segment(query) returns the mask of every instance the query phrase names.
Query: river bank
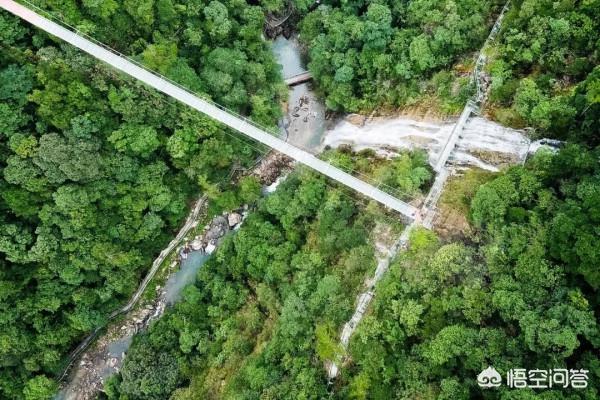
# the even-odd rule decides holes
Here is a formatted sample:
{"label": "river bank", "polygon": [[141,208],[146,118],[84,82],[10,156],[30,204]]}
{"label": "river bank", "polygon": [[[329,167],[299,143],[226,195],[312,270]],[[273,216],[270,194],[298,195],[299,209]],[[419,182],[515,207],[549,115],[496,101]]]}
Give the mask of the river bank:
{"label": "river bank", "polygon": [[[340,146],[350,146],[355,150],[374,149],[380,156],[391,157],[401,151],[423,150],[427,152],[430,164],[434,164],[438,157],[442,147],[447,141],[452,131],[456,118],[441,115],[434,110],[416,106],[392,112],[388,111],[383,112],[375,111],[368,115],[351,114],[334,116],[326,112],[326,108],[315,92],[311,83],[304,83],[290,88],[285,117],[282,122],[282,136],[289,142],[312,153],[317,154],[328,148],[336,148]],[[510,165],[522,163],[527,156],[531,143],[525,131],[505,127],[482,117],[476,117],[469,120],[458,142],[450,163],[460,169],[474,167],[490,171],[497,171]],[[283,77],[290,77],[306,71],[306,67],[302,48],[296,36],[292,35],[289,39],[282,36],[277,37],[272,41],[273,53],[282,67]]]}
{"label": "river bank", "polygon": [[[167,308],[178,300],[185,286],[194,282],[197,271],[205,263],[227,233],[240,227],[250,207],[246,204],[239,208],[211,218],[207,215],[208,198],[202,197],[195,204],[186,222],[174,241],[164,250],[153,265],[165,263],[164,269],[155,279],[149,274],[142,285],[145,290],[138,290],[125,307],[131,306],[127,312],[110,323],[98,338],[91,337],[92,344],[76,359],[76,363],[68,376],[67,382],[54,400],[94,400],[102,390],[105,380],[120,370],[127,350],[135,334],[147,328],[151,322],[159,318]],[[292,161],[283,155],[271,152],[258,163],[248,174],[257,177],[265,189],[264,194],[270,193],[269,188],[274,185],[291,169]],[[134,303],[133,299],[141,299],[139,304]]]}

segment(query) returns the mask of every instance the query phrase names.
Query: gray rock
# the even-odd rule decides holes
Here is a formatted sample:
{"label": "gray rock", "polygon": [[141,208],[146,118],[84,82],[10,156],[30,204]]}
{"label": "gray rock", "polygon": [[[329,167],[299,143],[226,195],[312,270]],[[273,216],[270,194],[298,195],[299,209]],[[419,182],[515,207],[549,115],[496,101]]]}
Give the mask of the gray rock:
{"label": "gray rock", "polygon": [[200,238],[195,238],[190,244],[191,248],[195,251],[202,249],[202,240],[198,239]]}
{"label": "gray rock", "polygon": [[345,119],[350,123],[357,126],[361,127],[364,126],[366,120],[366,116],[358,114],[348,114]]}
{"label": "gray rock", "polygon": [[233,227],[240,223],[242,220],[242,216],[239,214],[234,212],[234,213],[229,214],[228,219],[228,221],[229,227]]}
{"label": "gray rock", "polygon": [[229,229],[229,224],[226,218],[222,216],[219,216],[214,218],[212,222],[210,227],[206,233],[205,238],[209,240],[217,239],[225,235]]}
{"label": "gray rock", "polygon": [[215,244],[211,243],[208,243],[205,249],[205,251],[207,254],[211,254],[215,251],[216,247]]}

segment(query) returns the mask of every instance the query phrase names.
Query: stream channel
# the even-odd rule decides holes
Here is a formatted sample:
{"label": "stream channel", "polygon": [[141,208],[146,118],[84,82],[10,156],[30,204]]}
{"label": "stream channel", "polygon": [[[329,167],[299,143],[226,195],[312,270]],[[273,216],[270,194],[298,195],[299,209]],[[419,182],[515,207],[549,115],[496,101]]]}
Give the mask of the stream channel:
{"label": "stream channel", "polygon": [[[314,154],[318,153],[326,147],[350,146],[356,150],[372,149],[383,156],[390,157],[402,150],[422,149],[428,153],[430,162],[434,163],[439,152],[452,130],[453,122],[423,121],[402,116],[369,118],[353,115],[333,121],[326,121],[325,107],[313,91],[311,81],[290,87],[287,105],[287,114],[281,121],[281,136],[287,141]],[[494,171],[506,165],[522,162],[531,148],[535,148],[522,131],[506,128],[478,116],[469,120],[459,140],[451,162],[460,166],[473,166]],[[191,251],[181,262],[178,270],[170,275],[164,287],[166,305],[172,305],[180,298],[184,287],[194,282],[198,271],[211,256],[201,251]],[[289,39],[279,36],[272,43],[273,54],[281,65],[284,79],[306,71],[297,37],[293,36]],[[124,355],[131,343],[132,335],[119,337],[108,344],[109,357],[117,360],[117,365],[121,365]],[[74,393],[70,384],[56,396],[55,400],[82,398],[79,393]],[[116,366],[108,366],[101,370],[101,376],[105,379],[117,371]],[[281,179],[262,192],[264,196],[273,191]]]}
{"label": "stream channel", "polygon": [[[359,115],[351,115],[332,121],[325,120],[325,106],[312,89],[312,83],[308,82],[290,88],[287,106],[288,112],[281,122],[282,137],[289,142],[314,154],[318,153],[327,147],[335,148],[341,145],[351,146],[355,150],[372,149],[382,156],[391,157],[403,150],[412,150],[421,149],[428,153],[430,164],[434,164],[441,149],[451,134],[455,121],[421,120],[405,116],[394,116],[367,118]],[[492,171],[496,171],[509,165],[522,163],[530,150],[538,149],[538,142],[531,142],[524,131],[505,127],[481,117],[469,118],[457,143],[457,147],[449,161],[457,168],[476,167]],[[307,70],[303,61],[301,47],[296,36],[287,39],[279,35],[273,42],[273,53],[282,67],[284,80]]]}

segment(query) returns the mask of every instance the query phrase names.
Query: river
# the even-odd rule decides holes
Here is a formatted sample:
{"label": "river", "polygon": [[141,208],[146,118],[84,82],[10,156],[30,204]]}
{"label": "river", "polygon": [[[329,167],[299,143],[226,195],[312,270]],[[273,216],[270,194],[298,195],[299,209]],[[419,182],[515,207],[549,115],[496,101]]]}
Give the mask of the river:
{"label": "river", "polygon": [[[132,342],[133,334],[126,331],[107,341],[104,348],[103,359],[95,359],[96,368],[92,368],[88,372],[84,366],[85,361],[81,360],[79,367],[74,371],[74,375],[67,386],[62,389],[54,398],[54,400],[74,400],[87,397],[89,393],[82,393],[82,386],[92,391],[101,389],[103,381],[117,372],[121,365],[125,354]],[[183,289],[188,285],[194,282],[198,271],[210,256],[200,251],[191,251],[186,258],[180,262],[180,268],[174,273],[170,275],[165,284],[163,297],[167,305],[172,305],[181,297]]]}
{"label": "river", "polygon": [[[356,150],[372,149],[381,155],[389,157],[400,151],[420,149],[428,153],[430,164],[434,164],[442,147],[452,131],[453,123],[419,121],[404,117],[392,117],[390,118],[375,118],[366,122],[362,125],[356,125],[345,119],[337,123],[334,128],[325,132],[322,145],[335,148],[341,145],[349,145]],[[496,171],[505,166],[522,162],[528,153],[530,141],[522,131],[504,127],[481,117],[475,117],[468,120],[451,156],[450,163],[458,167],[473,166],[492,171]]]}
{"label": "river", "polygon": [[202,251],[190,251],[185,259],[181,261],[181,267],[173,274],[169,277],[165,285],[165,292],[164,297],[167,305],[172,305],[180,299],[183,290],[186,286],[195,282],[196,276],[199,269],[209,259],[210,255],[205,253]]}
{"label": "river", "polygon": [[[454,122],[422,121],[402,116],[373,118],[358,124],[354,118],[342,118],[330,129],[326,129],[325,108],[313,91],[310,82],[289,88],[288,113],[282,122],[283,127],[282,134],[291,143],[312,153],[318,153],[328,146],[334,148],[343,145],[350,145],[354,150],[372,149],[383,156],[390,157],[403,150],[422,149],[428,153],[430,164],[434,164],[442,147],[447,140],[453,128]],[[469,118],[449,162],[459,168],[476,167],[492,171],[497,171],[506,166],[523,162],[528,153],[531,143],[523,131],[505,127],[481,117]],[[297,38],[292,36],[289,40],[280,35],[272,43],[273,53],[281,66],[284,78],[289,78],[306,70]]]}
{"label": "river", "polygon": [[[315,94],[311,87],[312,83],[303,83],[290,88],[287,105],[288,111],[282,122],[282,138],[294,145],[314,154],[321,148],[321,142],[325,129],[325,107]],[[302,60],[300,46],[295,36],[287,39],[279,35],[272,43],[272,49],[275,56],[282,67],[284,80],[307,70]]]}

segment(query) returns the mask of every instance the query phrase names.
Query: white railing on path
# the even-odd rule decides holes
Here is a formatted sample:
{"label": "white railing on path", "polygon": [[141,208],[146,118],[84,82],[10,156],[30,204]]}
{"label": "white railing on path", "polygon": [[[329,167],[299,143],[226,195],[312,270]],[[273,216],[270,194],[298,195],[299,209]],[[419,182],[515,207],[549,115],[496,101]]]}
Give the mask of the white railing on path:
{"label": "white railing on path", "polygon": [[489,46],[496,38],[501,28],[501,24],[505,14],[510,5],[510,0],[508,0],[503,7],[479,53],[473,72],[471,83],[475,84],[476,92],[472,99],[467,102],[459,119],[453,129],[441,152],[435,165],[434,170],[439,173],[444,167],[450,155],[453,150],[467,120],[472,113],[478,113],[483,106],[486,96],[486,89],[482,83],[483,69],[487,61],[485,53]]}
{"label": "white railing on path", "polygon": [[[489,42],[493,41],[500,29],[500,25],[504,15],[508,8],[510,2],[507,2],[493,27],[491,32],[482,49],[476,63],[473,74],[477,87],[475,98],[468,101],[450,136],[444,146],[434,168],[437,173],[436,178],[424,202],[417,219],[413,223],[406,227],[398,241],[391,247],[387,256],[379,261],[374,277],[366,291],[359,296],[355,311],[351,318],[343,327],[340,339],[340,344],[345,351],[350,339],[363,317],[374,294],[375,285],[387,271],[390,263],[399,251],[405,250],[408,246],[410,232],[415,226],[420,225],[428,229],[432,228],[437,208],[437,204],[449,175],[449,171],[445,166],[449,156],[454,148],[466,121],[473,112],[478,112],[484,99],[481,95],[480,78],[481,72],[486,61],[484,51]],[[329,360],[327,371],[329,382],[336,378],[339,373],[342,360]]]}

